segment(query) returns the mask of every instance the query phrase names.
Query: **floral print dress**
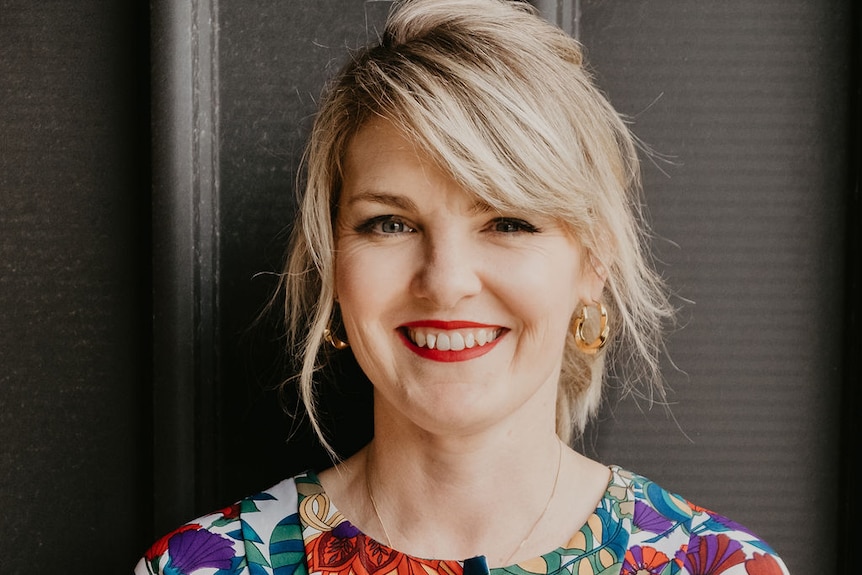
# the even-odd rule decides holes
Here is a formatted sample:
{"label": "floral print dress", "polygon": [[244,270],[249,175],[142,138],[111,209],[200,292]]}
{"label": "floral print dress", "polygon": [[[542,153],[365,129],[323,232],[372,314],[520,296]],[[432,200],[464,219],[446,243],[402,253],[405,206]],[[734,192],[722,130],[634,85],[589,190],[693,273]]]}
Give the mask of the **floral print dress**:
{"label": "floral print dress", "polygon": [[532,575],[787,575],[787,568],[767,544],[740,525],[674,495],[645,478],[611,466],[611,476],[606,493],[589,519],[566,545],[536,558],[509,567],[488,569],[482,556],[461,561],[420,559],[401,553],[363,534],[338,511],[327,496],[314,473],[308,472],[284,481],[270,489],[186,525],[156,541],[134,569],[136,575]]}

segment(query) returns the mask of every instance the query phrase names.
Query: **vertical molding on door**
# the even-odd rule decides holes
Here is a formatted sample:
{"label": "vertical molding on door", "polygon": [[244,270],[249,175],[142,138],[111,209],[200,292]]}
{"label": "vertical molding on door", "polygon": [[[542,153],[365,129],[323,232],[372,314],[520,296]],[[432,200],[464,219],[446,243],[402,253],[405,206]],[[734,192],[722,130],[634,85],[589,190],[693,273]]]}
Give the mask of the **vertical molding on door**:
{"label": "vertical molding on door", "polygon": [[215,441],[218,359],[218,186],[217,0],[193,0],[189,2],[154,0],[151,5],[153,201],[153,367],[154,457],[153,466],[155,526],[158,533],[194,516],[215,491],[214,464],[217,448]]}
{"label": "vertical molding on door", "polygon": [[545,19],[561,28],[567,33],[576,39],[580,38],[579,28],[580,20],[580,0],[531,0],[531,2],[540,12]]}
{"label": "vertical molding on door", "polygon": [[849,103],[850,107],[849,136],[849,170],[847,186],[845,295],[844,300],[844,350],[841,424],[840,433],[841,447],[839,496],[841,503],[837,516],[837,532],[844,536],[837,546],[839,550],[837,573],[850,573],[858,567],[853,536],[854,529],[862,510],[859,491],[862,486],[857,469],[859,452],[862,447],[859,420],[862,403],[860,399],[859,384],[862,374],[862,308],[858,297],[862,290],[862,6],[853,2],[850,12],[850,17]]}

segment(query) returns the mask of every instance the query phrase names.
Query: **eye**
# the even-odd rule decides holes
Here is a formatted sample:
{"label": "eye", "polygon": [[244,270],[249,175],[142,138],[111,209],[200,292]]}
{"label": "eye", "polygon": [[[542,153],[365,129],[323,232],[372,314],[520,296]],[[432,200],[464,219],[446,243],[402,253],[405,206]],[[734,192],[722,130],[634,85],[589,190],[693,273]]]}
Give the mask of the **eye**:
{"label": "eye", "polygon": [[371,218],[363,222],[356,227],[356,231],[361,233],[391,235],[414,232],[415,230],[402,220],[392,215],[383,215]]}
{"label": "eye", "polygon": [[388,219],[383,221],[378,224],[380,231],[387,234],[395,234],[404,232],[409,230],[404,222],[398,220],[392,219]]}
{"label": "eye", "polygon": [[518,233],[536,233],[540,230],[525,220],[514,218],[499,218],[492,221],[490,227],[492,231],[505,234]]}

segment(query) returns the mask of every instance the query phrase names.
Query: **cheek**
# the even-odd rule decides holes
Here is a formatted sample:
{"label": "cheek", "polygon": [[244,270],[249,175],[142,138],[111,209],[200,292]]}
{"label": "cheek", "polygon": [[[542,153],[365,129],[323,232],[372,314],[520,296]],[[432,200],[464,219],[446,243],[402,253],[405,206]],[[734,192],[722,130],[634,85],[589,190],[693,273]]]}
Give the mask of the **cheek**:
{"label": "cheek", "polygon": [[335,270],[335,288],[342,315],[347,326],[355,329],[381,319],[386,308],[397,296],[400,287],[399,283],[400,279],[392,258],[380,253],[380,250],[352,248],[348,246],[337,251]]}
{"label": "cheek", "polygon": [[357,258],[355,254],[339,251],[336,258],[335,275],[335,289],[342,316],[347,324],[355,323],[355,318],[359,315],[369,306],[373,306],[373,300],[366,296],[373,295],[376,291],[373,286],[368,285],[369,278],[364,275],[362,270],[368,270],[367,266],[362,265],[361,258]]}
{"label": "cheek", "polygon": [[367,248],[363,248],[360,243],[350,236],[346,239],[337,239],[335,243],[335,257],[334,264],[336,288],[340,297],[345,296],[349,293],[356,291],[358,285],[367,280],[363,275],[363,270],[368,270],[369,266],[373,266],[373,259]]}
{"label": "cheek", "polygon": [[566,250],[561,253],[544,254],[540,257],[510,258],[501,269],[502,284],[507,285],[508,299],[521,310],[524,317],[542,319],[550,325],[567,324],[579,302],[588,290],[580,276],[578,255]]}
{"label": "cheek", "polygon": [[396,313],[398,309],[397,305],[401,298],[398,279],[391,264],[392,258],[379,258],[376,250],[348,249],[337,251],[335,281],[336,291],[345,333],[355,359],[366,376],[377,386],[397,379],[393,357],[393,326],[397,325]]}

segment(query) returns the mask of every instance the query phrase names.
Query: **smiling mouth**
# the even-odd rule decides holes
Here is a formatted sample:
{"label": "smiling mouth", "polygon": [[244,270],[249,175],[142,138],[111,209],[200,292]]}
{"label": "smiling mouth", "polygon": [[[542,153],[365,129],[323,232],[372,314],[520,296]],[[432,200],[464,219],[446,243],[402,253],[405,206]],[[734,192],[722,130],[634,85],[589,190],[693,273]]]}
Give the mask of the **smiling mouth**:
{"label": "smiling mouth", "polygon": [[404,328],[403,332],[408,339],[419,348],[426,348],[430,350],[447,351],[459,351],[467,349],[480,348],[496,341],[502,332],[502,328],[480,328],[453,330],[443,330],[428,328]]}

